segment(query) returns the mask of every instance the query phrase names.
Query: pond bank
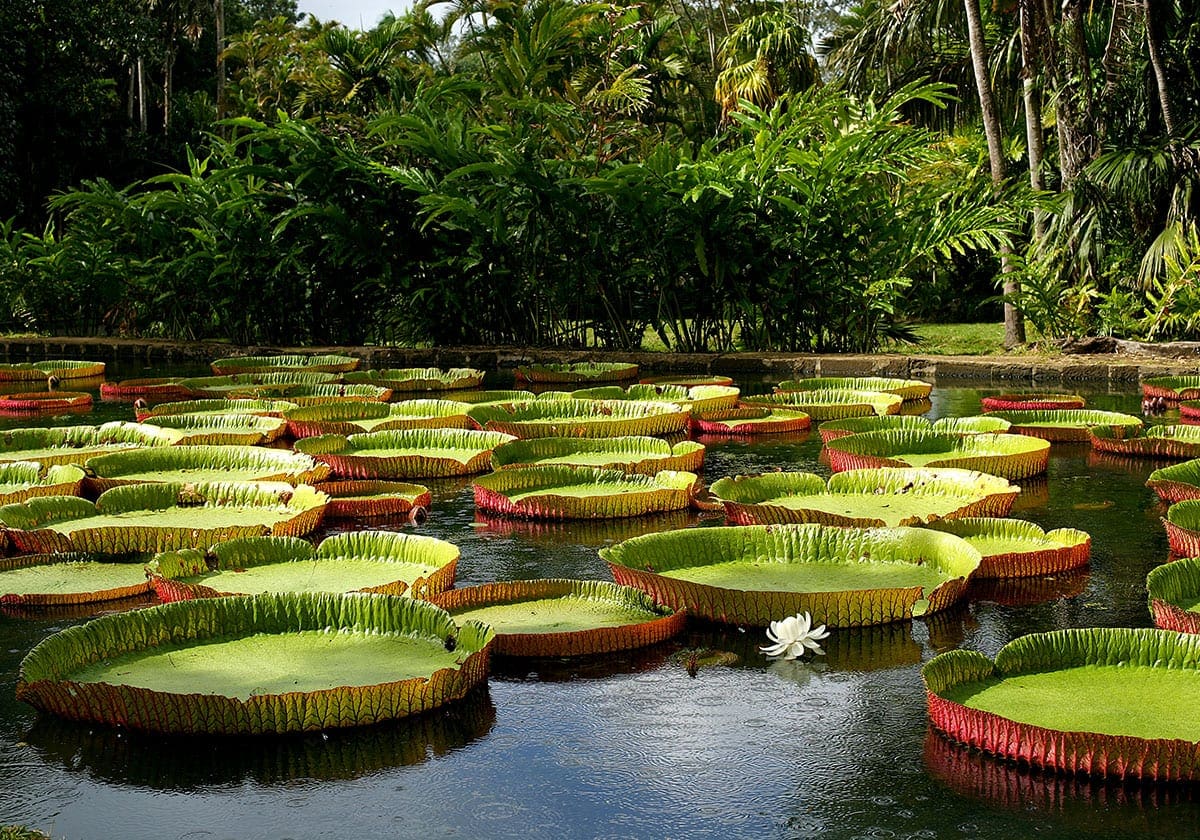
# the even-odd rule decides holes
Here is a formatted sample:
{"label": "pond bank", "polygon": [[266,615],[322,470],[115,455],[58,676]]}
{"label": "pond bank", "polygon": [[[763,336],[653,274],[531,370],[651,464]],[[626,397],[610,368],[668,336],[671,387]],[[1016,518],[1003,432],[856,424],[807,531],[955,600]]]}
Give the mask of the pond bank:
{"label": "pond bank", "polygon": [[239,346],[213,341],[186,342],[85,337],[49,337],[0,339],[0,354],[6,362],[59,358],[151,364],[211,360],[232,355],[304,352],[342,353],[359,357],[372,367],[473,367],[485,370],[502,370],[533,363],[618,360],[636,362],[643,370],[677,373],[709,373],[777,381],[808,376],[882,375],[947,382],[960,381],[1043,384],[1082,382],[1127,386],[1149,376],[1200,373],[1200,359],[1161,358],[1141,352],[1122,351],[1081,355],[946,356],[896,353],[862,354],[617,352],[506,347],[401,348],[388,346],[302,347]]}

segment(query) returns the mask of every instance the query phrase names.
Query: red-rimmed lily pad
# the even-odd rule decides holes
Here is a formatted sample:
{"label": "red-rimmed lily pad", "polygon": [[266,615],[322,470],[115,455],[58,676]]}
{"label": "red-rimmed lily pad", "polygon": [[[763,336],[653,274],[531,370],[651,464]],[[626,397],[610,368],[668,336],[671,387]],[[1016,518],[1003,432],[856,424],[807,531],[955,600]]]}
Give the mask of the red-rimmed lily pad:
{"label": "red-rimmed lily pad", "polygon": [[1161,565],[1151,570],[1146,581],[1150,611],[1156,626],[1163,629],[1186,633],[1200,634],[1200,557],[1191,557]]}
{"label": "red-rimmed lily pad", "polygon": [[156,401],[183,400],[191,395],[191,391],[181,384],[181,377],[157,377],[125,380],[113,383],[105,382],[100,385],[100,398],[107,401],[134,401],[139,399]]}
{"label": "red-rimmed lily pad", "polygon": [[579,362],[575,363],[519,365],[513,373],[517,382],[543,383],[578,383],[618,381],[637,378],[638,372],[638,365],[631,363]]}
{"label": "red-rimmed lily pad", "polygon": [[20,414],[38,414],[89,408],[93,403],[93,398],[89,393],[54,390],[41,392],[26,392],[0,395],[0,412]]}
{"label": "red-rimmed lily pad", "polygon": [[1200,375],[1186,375],[1182,376],[1173,376],[1153,377],[1143,380],[1142,385],[1143,397],[1148,398],[1161,398],[1170,402],[1175,402],[1200,398]]}
{"label": "red-rimmed lily pad", "polygon": [[333,354],[287,354],[285,355],[245,356],[224,358],[213,361],[211,367],[214,374],[218,376],[238,374],[256,374],[282,372],[339,373],[355,371],[361,362],[357,357]]}
{"label": "red-rimmed lily pad", "polygon": [[338,373],[304,372],[285,372],[235,374],[219,376],[191,377],[181,380],[181,384],[196,398],[253,399],[280,397],[289,388],[322,384],[336,384],[339,378]]}
{"label": "red-rimmed lily pad", "polygon": [[188,547],[205,547],[216,542],[243,536],[281,535],[300,536],[313,532],[319,524],[328,497],[306,485],[293,486],[281,483],[165,483],[118,486],[102,494],[95,503],[76,497],[42,497],[0,507],[0,522],[19,551],[32,553],[81,552],[110,554],[167,550]]}
{"label": "red-rimmed lily pad", "polygon": [[1188,425],[1154,425],[1130,436],[1115,433],[1110,429],[1101,426],[1090,429],[1091,444],[1095,451],[1122,456],[1167,459],[1192,459],[1200,457],[1200,427]]}
{"label": "red-rimmed lily pad", "polygon": [[392,393],[390,389],[374,385],[364,384],[351,384],[319,383],[310,385],[295,385],[284,388],[277,393],[280,397],[301,406],[325,404],[340,402],[385,402],[391,398]]}
{"label": "red-rimmed lily pad", "polygon": [[254,481],[285,482],[291,484],[313,484],[329,477],[331,470],[327,465],[301,453],[255,446],[223,445],[180,445],[169,447],[147,448],[98,456],[87,460],[88,480],[94,492],[100,493],[117,486],[129,484],[171,482],[235,482]]}
{"label": "red-rimmed lily pad", "polygon": [[673,403],[689,410],[694,414],[736,408],[741,389],[730,386],[695,386],[634,384],[625,389],[618,386],[601,386],[569,392],[572,399],[613,400],[636,400]]}
{"label": "red-rimmed lily pad", "polygon": [[444,371],[438,368],[395,368],[358,371],[344,375],[343,380],[347,383],[374,385],[387,388],[395,392],[439,391],[472,389],[479,388],[484,378],[483,371],[471,368],[454,368]]}
{"label": "red-rimmed lily pad", "polygon": [[287,424],[283,418],[266,415],[229,413],[231,414],[166,414],[149,416],[142,421],[142,425],[168,430],[177,435],[179,445],[231,445],[254,446],[268,444],[278,439],[286,432]]}
{"label": "red-rimmed lily pad", "polygon": [[907,466],[931,468],[952,467],[980,471],[1014,480],[1045,474],[1048,465],[1050,441],[1030,436],[1006,434],[984,434],[964,435],[914,430],[896,430],[858,434],[830,441],[826,446],[832,471],[893,466]]}
{"label": "red-rimmed lily pad", "polygon": [[1035,576],[1053,574],[1086,566],[1090,558],[1091,538],[1087,533],[1073,528],[1063,528],[1046,532],[1036,524],[1022,520],[971,517],[929,523],[927,527],[959,536],[978,549],[983,559],[976,576],[982,578],[1002,578]]}
{"label": "red-rimmed lily pad", "polygon": [[474,620],[490,626],[496,632],[493,654],[524,657],[565,657],[607,653],[652,645],[677,635],[686,624],[686,613],[656,604],[643,591],[606,582],[557,579],[498,582],[447,591],[433,598],[433,602],[447,610],[457,621]]}
{"label": "red-rimmed lily pad", "polygon": [[791,391],[765,395],[742,396],[742,404],[750,406],[762,406],[797,410],[806,413],[812,421],[820,422],[851,417],[892,414],[899,413],[904,398],[894,394],[879,392],[829,388]]}
{"label": "red-rimmed lily pad", "polygon": [[1070,394],[1034,393],[1010,393],[983,397],[980,402],[983,412],[1038,410],[1063,410],[1082,409],[1086,407],[1086,401],[1082,396]]}
{"label": "red-rimmed lily pad", "polygon": [[932,725],[949,738],[1000,757],[1066,773],[1164,782],[1200,779],[1200,718],[1195,713],[1195,698],[1200,692],[1200,637],[1156,629],[1088,628],[1024,635],[1001,648],[994,662],[976,651],[954,650],[936,657],[922,668]]}
{"label": "red-rimmed lily pad", "polygon": [[41,710],[67,718],[158,732],[185,734],[261,734],[309,731],[374,724],[427,711],[462,697],[486,679],[491,630],[471,621],[459,627],[446,612],[424,601],[376,594],[276,593],[263,595],[190,600],[101,618],[47,637],[22,661],[16,696]]}
{"label": "red-rimmed lily pad", "polygon": [[475,428],[475,424],[467,415],[468,407],[462,403],[448,400],[415,399],[389,404],[374,402],[340,402],[303,406],[286,413],[288,435],[297,439],[327,434],[345,435],[377,431],[416,428]]}
{"label": "red-rimmed lily pad", "polygon": [[1188,499],[1171,504],[1163,521],[1167,534],[1170,551],[1179,557],[1193,557],[1200,556],[1200,499]]}
{"label": "red-rimmed lily pad", "polygon": [[931,421],[923,417],[911,415],[884,415],[847,418],[821,423],[819,430],[823,443],[850,435],[877,431],[902,430],[931,430],[937,432],[957,434],[982,434],[1007,432],[1012,424],[1002,418],[983,416],[949,417]]}
{"label": "red-rimmed lily pad", "polygon": [[193,548],[158,553],[147,568],[153,588],[163,602],[233,595],[253,595],[269,592],[345,592],[356,591],[429,598],[452,587],[460,550],[450,543],[431,537],[380,531],[360,531],[330,536],[317,547],[298,537],[254,537],[230,540],[211,547],[207,552]]}
{"label": "red-rimmed lily pad", "polygon": [[325,435],[297,440],[294,448],[330,465],[338,478],[375,479],[437,478],[478,473],[489,469],[492,451],[501,444],[514,439],[511,435],[490,431],[451,429],[413,429],[366,433],[347,436]]}
{"label": "red-rimmed lily pad", "polygon": [[106,369],[105,363],[101,362],[66,360],[47,360],[34,362],[0,364],[0,382],[22,382],[45,381],[49,376],[54,376],[61,380],[76,379],[90,379],[103,376]]}
{"label": "red-rimmed lily pad", "polygon": [[653,475],[632,474],[617,470],[550,465],[511,468],[477,478],[474,483],[475,504],[481,510],[499,514],[529,518],[570,519],[621,518],[688,508],[696,492],[697,477],[694,473],[666,470]]}
{"label": "red-rimmed lily pad", "polygon": [[24,556],[0,559],[0,606],[46,607],[85,604],[134,597],[151,591],[145,573],[144,562],[119,561],[108,555],[71,554],[56,553]]}
{"label": "red-rimmed lily pad", "polygon": [[297,408],[298,404],[286,400],[272,399],[215,399],[186,400],[159,404],[151,408],[140,408],[135,405],[135,416],[139,423],[150,417],[177,415],[196,415],[219,416],[231,414],[246,414],[276,417],[282,417],[289,411]]}
{"label": "red-rimmed lily pad", "polygon": [[816,622],[837,628],[897,621],[947,608],[963,594],[967,579],[980,563],[978,550],[955,536],[917,528],[859,529],[807,524],[803,525],[731,526],[687,529],[635,538],[601,550],[617,582],[645,590],[656,601],[705,619],[740,625],[765,626],[781,617],[808,611]]}
{"label": "red-rimmed lily pad", "polygon": [[330,501],[326,508],[325,519],[376,519],[392,517],[407,517],[411,522],[419,523],[423,521],[432,502],[431,490],[423,485],[385,480],[344,480],[323,482],[316,488],[329,495]]}
{"label": "red-rimmed lily pad", "polygon": [[731,386],[735,383],[731,377],[713,374],[699,374],[695,375],[681,374],[666,374],[640,378],[640,384],[657,385],[677,385],[689,387],[708,385],[717,386]]}
{"label": "red-rimmed lily pad", "polygon": [[1195,459],[1157,469],[1151,473],[1146,483],[1164,502],[1173,503],[1189,499],[1200,499],[1200,459]]}
{"label": "red-rimmed lily pad", "polygon": [[722,478],[712,485],[711,494],[723,503],[727,520],[733,524],[814,523],[845,526],[893,526],[922,524],[936,519],[1007,515],[1021,489],[1002,478],[967,470],[947,469],[931,470],[896,468],[844,471],[826,480],[819,476],[802,472],[784,472]]}
{"label": "red-rimmed lily pad", "polygon": [[932,384],[919,380],[885,377],[818,377],[784,381],[777,386],[777,392],[788,392],[827,389],[891,393],[900,396],[906,402],[929,399],[932,389]]}
{"label": "red-rimmed lily pad", "polygon": [[744,406],[725,410],[701,412],[692,416],[690,423],[692,430],[699,434],[733,436],[749,436],[767,434],[777,434],[804,431],[810,428],[811,420],[808,414],[799,410],[776,407],[756,406]]}
{"label": "red-rimmed lily pad", "polygon": [[141,447],[169,446],[177,442],[180,437],[172,431],[122,422],[113,422],[98,426],[72,426],[14,429],[0,432],[0,463],[16,461],[36,461],[45,467],[58,464],[73,464],[82,466],[89,458],[105,453]]}
{"label": "red-rimmed lily pad", "polygon": [[557,464],[622,470],[628,472],[652,475],[662,470],[696,472],[703,466],[705,447],[701,444],[686,440],[672,444],[660,438],[645,436],[630,436],[611,438],[539,438],[512,441],[498,446],[492,456],[492,468],[503,469],[524,466]]}
{"label": "red-rimmed lily pad", "polygon": [[510,405],[475,405],[467,414],[484,429],[509,434],[519,438],[554,437],[606,437],[679,434],[687,431],[690,411],[671,403],[644,401],[601,401],[570,399],[539,399]]}
{"label": "red-rimmed lily pad", "polygon": [[527,390],[496,389],[456,392],[448,397],[454,401],[470,405],[498,405],[520,403],[538,399],[556,399],[569,398],[569,393],[556,391],[541,395],[537,395]]}
{"label": "red-rimmed lily pad", "polygon": [[1128,437],[1138,434],[1143,426],[1142,420],[1134,416],[1116,412],[1082,409],[1065,409],[1045,411],[1004,411],[992,412],[991,416],[1004,418],[1012,424],[1011,432],[1037,437],[1054,442],[1088,442],[1091,438],[1091,430],[1097,429],[1105,431],[1112,437]]}

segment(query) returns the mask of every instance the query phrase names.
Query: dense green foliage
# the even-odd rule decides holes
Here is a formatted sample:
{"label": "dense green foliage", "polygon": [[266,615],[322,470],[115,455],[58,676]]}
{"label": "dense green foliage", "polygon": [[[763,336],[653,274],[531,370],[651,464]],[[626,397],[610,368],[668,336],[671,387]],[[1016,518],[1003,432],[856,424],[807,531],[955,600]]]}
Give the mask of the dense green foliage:
{"label": "dense green foliage", "polygon": [[[867,350],[911,336],[911,317],[976,318],[995,291],[1001,249],[1021,284],[1013,299],[1042,336],[1097,332],[1165,337],[1200,335],[1200,236],[1196,231],[1200,31],[1178,4],[1032,10],[1024,45],[1015,11],[983,9],[993,86],[1007,137],[1043,138],[1044,151],[1009,140],[1009,173],[993,188],[959,6],[918,2],[899,7],[867,0],[832,22],[834,4],[813,0],[740,4],[662,0],[636,5],[546,0],[425,3],[364,33],[310,19],[297,25],[291,2],[226,2],[220,121],[215,73],[196,59],[217,54],[210,5],[110,2],[24,20],[18,10],[1,37],[25,39],[23,68],[44,67],[50,52],[30,36],[66,39],[66,69],[52,90],[11,73],[0,81],[19,96],[0,97],[0,147],[60,148],[25,127],[48,125],[85,153],[42,160],[30,150],[0,169],[0,204],[17,217],[0,228],[0,310],[14,327],[44,331],[225,338],[244,343],[498,343],[635,348],[651,333],[671,349]],[[31,121],[29,105],[56,99],[77,125]],[[160,85],[148,100],[137,84],[139,71]],[[1015,170],[1033,161],[1033,190]],[[83,37],[87,28],[113,33],[110,40]],[[1036,96],[1021,88],[1023,59]],[[812,31],[827,33],[814,52]]]}

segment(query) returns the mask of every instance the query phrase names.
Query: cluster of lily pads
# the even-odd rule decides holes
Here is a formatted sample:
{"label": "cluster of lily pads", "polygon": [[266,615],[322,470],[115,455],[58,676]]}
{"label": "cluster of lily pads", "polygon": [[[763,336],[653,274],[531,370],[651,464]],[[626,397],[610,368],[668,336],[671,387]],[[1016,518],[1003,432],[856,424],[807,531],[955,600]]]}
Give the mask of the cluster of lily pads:
{"label": "cluster of lily pads", "polygon": [[[128,381],[100,387],[103,398],[134,401],[135,422],[6,432],[0,438],[0,533],[10,557],[0,562],[0,603],[28,609],[153,593],[162,605],[98,618],[47,637],[22,662],[18,697],[57,715],[154,731],[262,734],[360,725],[417,713],[462,698],[487,678],[490,656],[577,656],[653,644],[679,633],[688,618],[769,629],[764,653],[789,659],[820,652],[819,639],[840,628],[908,620],[946,609],[967,595],[971,580],[1046,576],[1088,564],[1091,538],[1077,529],[1044,530],[1009,514],[1025,480],[1045,474],[1052,445],[1089,440],[1098,451],[1187,458],[1186,433],[1144,428],[1139,417],[1087,410],[1075,395],[1020,394],[989,398],[979,416],[928,421],[930,384],[881,376],[783,381],[770,395],[744,395],[727,379],[637,378],[634,364],[529,365],[516,379],[553,391],[481,390],[481,371],[356,370],[357,359],[325,355],[217,359],[211,377]],[[1063,631],[1016,640],[992,660],[960,650],[937,657],[924,668],[932,724],[950,738],[1002,756],[1069,771],[1160,779],[1197,778],[1200,735],[1144,700],[1194,690],[1200,646],[1195,617],[1200,614],[1199,560],[1180,560],[1150,575],[1151,609],[1162,630]],[[336,516],[369,522],[423,521],[432,493],[417,483],[470,475],[476,508],[487,517],[542,520],[629,518],[691,508],[728,523],[639,535],[600,550],[614,581],[528,580],[455,588],[456,546],[409,530],[355,530],[312,542],[320,523]],[[785,471],[702,482],[706,440],[807,430],[817,422],[833,477]],[[1165,525],[1177,554],[1200,555],[1200,460],[1157,471],[1149,484],[1172,503]],[[1106,694],[1147,710],[1133,729],[1113,728],[1088,700]],[[1145,440],[1129,451],[1103,447]]]}

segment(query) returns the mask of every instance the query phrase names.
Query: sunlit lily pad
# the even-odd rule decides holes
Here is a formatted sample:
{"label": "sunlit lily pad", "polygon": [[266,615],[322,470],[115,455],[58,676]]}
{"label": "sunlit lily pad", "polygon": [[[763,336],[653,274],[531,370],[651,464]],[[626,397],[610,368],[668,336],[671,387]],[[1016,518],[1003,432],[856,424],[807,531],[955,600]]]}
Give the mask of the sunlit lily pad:
{"label": "sunlit lily pad", "polygon": [[640,384],[659,385],[677,385],[689,387],[708,385],[719,386],[733,386],[734,380],[730,377],[721,375],[707,374],[690,375],[686,374],[667,374],[640,378]]}
{"label": "sunlit lily pad", "polygon": [[807,524],[697,528],[638,537],[601,550],[617,582],[643,589],[655,600],[699,617],[731,624],[765,626],[781,617],[809,611],[815,622],[837,627],[884,623],[944,609],[957,600],[966,588],[966,579],[980,565],[979,551],[957,537],[924,529],[908,528],[859,529]]}
{"label": "sunlit lily pad", "polygon": [[552,437],[606,437],[680,434],[688,428],[690,412],[671,403],[634,401],[619,401],[603,402],[573,399],[540,399],[511,405],[476,405],[469,410],[468,415],[483,428],[521,438]]}
{"label": "sunlit lily pad", "polygon": [[634,384],[625,389],[618,386],[601,386],[573,391],[569,395],[575,399],[614,400],[636,400],[673,403],[689,410],[694,414],[705,412],[733,409],[737,404],[741,389],[730,386],[695,386]]}
{"label": "sunlit lily pad", "polygon": [[1002,647],[993,662],[980,652],[961,649],[939,655],[922,668],[932,725],[953,740],[1005,758],[1065,773],[1159,781],[1196,780],[1200,769],[1200,718],[1195,713],[1195,697],[1200,695],[1200,637],[1155,629],[1087,628],[1024,635]]}
{"label": "sunlit lily pad", "polygon": [[753,406],[765,406],[773,408],[789,408],[807,413],[811,420],[818,422],[860,416],[895,414],[899,413],[904,398],[894,394],[880,392],[830,388],[791,391],[765,395],[742,396],[742,404]]}
{"label": "sunlit lily pad", "polygon": [[55,465],[45,468],[38,462],[0,462],[0,506],[40,496],[76,496],[81,494],[85,475],[84,470],[75,465]]}
{"label": "sunlit lily pad", "polygon": [[1200,458],[1157,469],[1151,473],[1146,483],[1162,500],[1171,503],[1191,499],[1200,499]]}
{"label": "sunlit lily pad", "polygon": [[288,434],[296,439],[327,434],[345,435],[376,431],[416,428],[475,428],[475,424],[467,415],[467,406],[461,403],[447,400],[416,399],[388,404],[373,402],[341,402],[303,406],[286,413]]}
{"label": "sunlit lily pad", "polygon": [[638,365],[629,363],[579,362],[578,363],[540,364],[517,366],[514,375],[517,382],[546,383],[576,383],[617,381],[636,378],[638,374]]}
{"label": "sunlit lily pad", "polygon": [[359,371],[344,375],[343,379],[346,383],[374,385],[387,388],[395,392],[438,391],[472,389],[481,387],[484,377],[483,371],[471,368],[454,368],[444,371],[438,368],[397,368]]}
{"label": "sunlit lily pad", "polygon": [[860,434],[868,432],[898,430],[927,430],[955,434],[982,434],[1007,432],[1012,424],[1002,418],[985,416],[949,417],[932,421],[923,417],[911,415],[885,415],[856,417],[830,421],[820,424],[819,431],[823,443],[853,434]]}
{"label": "sunlit lily pad", "polygon": [[1162,398],[1168,401],[1175,402],[1200,398],[1200,376],[1194,375],[1168,376],[1147,378],[1142,381],[1143,396],[1147,398]]}
{"label": "sunlit lily pad", "polygon": [[0,412],[8,414],[36,414],[89,408],[93,403],[93,398],[89,393],[54,390],[55,391],[27,392],[0,395]]}
{"label": "sunlit lily pad", "polygon": [[132,597],[149,592],[150,586],[145,574],[144,562],[117,561],[110,556],[59,553],[32,555],[0,559],[0,606],[18,605],[40,607],[92,603]]}
{"label": "sunlit lily pad", "polygon": [[526,440],[516,440],[502,444],[492,453],[492,465],[495,470],[520,466],[558,464],[623,470],[629,472],[652,475],[662,470],[696,472],[703,466],[705,446],[691,441],[682,441],[673,445],[659,438],[644,436],[609,438],[538,438]]}
{"label": "sunlit lily pad", "polygon": [[807,472],[784,472],[722,478],[712,485],[711,494],[722,502],[730,524],[813,523],[848,526],[893,526],[922,524],[936,519],[1007,515],[1021,489],[1004,479],[968,470],[884,468],[837,473],[828,480]]}
{"label": "sunlit lily pad", "polygon": [[884,377],[819,377],[784,381],[778,385],[777,391],[784,392],[830,389],[892,393],[901,397],[905,402],[928,399],[932,390],[932,384],[918,380]]}
{"label": "sunlit lily pad", "polygon": [[1187,633],[1200,634],[1200,557],[1192,557],[1161,565],[1151,570],[1146,581],[1150,611],[1156,626],[1164,629]]}
{"label": "sunlit lily pad", "polygon": [[691,419],[691,429],[698,434],[735,436],[746,436],[804,431],[810,428],[811,420],[808,414],[794,409],[760,406],[744,406],[736,408],[714,411],[706,411],[694,414]]}
{"label": "sunlit lily pad", "polygon": [[616,470],[550,465],[511,468],[480,477],[474,481],[475,504],[480,510],[506,515],[530,518],[571,519],[619,518],[688,508],[696,491],[697,476],[691,472],[663,471],[653,475],[631,474]]}
{"label": "sunlit lily pad", "polygon": [[366,433],[347,436],[325,435],[297,440],[293,448],[330,465],[336,477],[366,479],[385,478],[389,479],[434,478],[480,473],[489,469],[492,451],[502,443],[513,440],[512,436],[497,432],[453,429],[413,429]]}
{"label": "sunlit lily pad", "polygon": [[1180,557],[1193,557],[1200,556],[1200,499],[1187,499],[1170,505],[1163,521],[1166,531],[1171,552]]}
{"label": "sunlit lily pad", "polygon": [[61,464],[73,464],[81,466],[90,458],[102,454],[141,447],[166,446],[179,442],[179,435],[173,431],[114,421],[100,426],[72,426],[14,429],[0,432],[0,462],[34,461],[46,466]]}
{"label": "sunlit lily pad", "polygon": [[448,399],[469,405],[496,405],[518,403],[544,398],[550,398],[557,399],[570,397],[566,392],[552,392],[548,395],[536,395],[526,390],[497,389],[458,392],[448,395]]}
{"label": "sunlit lily pad", "polygon": [[118,486],[102,494],[95,503],[76,497],[42,497],[0,507],[0,519],[14,545],[22,552],[43,553],[71,551],[112,554],[207,546],[218,541],[244,536],[279,535],[304,536],[317,528],[328,497],[306,485],[293,486],[281,483],[219,483],[197,484],[165,483]]}
{"label": "sunlit lily pad", "polygon": [[331,354],[290,354],[286,355],[244,356],[225,358],[216,360],[211,363],[212,372],[218,376],[238,374],[255,374],[283,372],[338,373],[353,371],[358,367],[360,360],[350,356]]}
{"label": "sunlit lily pad", "polygon": [[1046,411],[1004,411],[992,412],[991,416],[1001,417],[1012,423],[1012,432],[1038,437],[1053,442],[1087,442],[1091,439],[1090,430],[1103,430],[1113,437],[1128,437],[1139,433],[1144,425],[1139,417],[1116,412],[1082,409],[1077,410],[1066,409]]}
{"label": "sunlit lily pad", "polygon": [[159,404],[153,407],[140,408],[135,405],[135,415],[138,422],[144,422],[147,418],[182,414],[193,415],[221,416],[231,414],[246,414],[276,417],[283,417],[285,413],[298,407],[296,403],[277,399],[221,399],[217,398],[179,401]]}
{"label": "sunlit lily pad", "polygon": [[1167,459],[1192,459],[1200,457],[1200,427],[1188,425],[1154,425],[1130,436],[1115,433],[1110,429],[1101,426],[1090,429],[1091,444],[1095,451],[1122,456]]}
{"label": "sunlit lily pad", "polygon": [[255,399],[279,397],[288,389],[293,387],[336,383],[340,376],[336,373],[302,372],[286,372],[234,374],[219,376],[193,377],[181,380],[181,384],[196,398]]}
{"label": "sunlit lily pad", "polygon": [[105,382],[100,385],[100,398],[108,401],[133,401],[141,399],[150,401],[183,400],[190,396],[191,392],[181,384],[181,377],[158,377],[152,378],[131,379],[113,383]]}
{"label": "sunlit lily pad", "polygon": [[374,385],[364,384],[349,384],[319,383],[310,385],[294,385],[284,388],[277,393],[280,397],[298,405],[316,405],[343,402],[385,402],[391,398],[392,393],[390,389]]}
{"label": "sunlit lily pad", "polygon": [[1090,558],[1091,538],[1087,533],[1073,528],[1063,528],[1047,532],[1036,524],[1022,520],[972,517],[929,523],[927,527],[959,536],[979,550],[983,559],[976,576],[982,578],[998,578],[1021,577],[1053,574],[1086,566]]}
{"label": "sunlit lily pad", "polygon": [[323,482],[316,488],[331,497],[325,513],[325,519],[375,519],[391,517],[405,517],[414,522],[423,522],[432,501],[430,489],[422,485],[403,482],[379,480],[343,480]]}
{"label": "sunlit lily pad", "polygon": [[891,466],[937,467],[953,467],[984,472],[1014,480],[1044,474],[1047,468],[1050,448],[1049,441],[1029,436],[1006,434],[987,434],[965,435],[913,430],[897,430],[857,434],[830,441],[826,447],[833,471]]}
{"label": "sunlit lily pad", "polygon": [[424,601],[373,594],[286,593],[186,601],[103,617],[47,637],[22,661],[16,696],[41,710],[67,718],[165,733],[230,735],[310,731],[374,724],[427,711],[462,697],[486,679],[491,630],[471,621],[459,627],[446,612]]}
{"label": "sunlit lily pad", "polygon": [[1025,394],[1012,393],[984,397],[980,400],[983,412],[1038,410],[1068,410],[1085,408],[1086,402],[1082,396],[1070,394],[1031,393]]}
{"label": "sunlit lily pad", "polygon": [[119,485],[152,482],[272,481],[293,484],[313,484],[329,477],[331,468],[307,455],[290,451],[252,446],[226,445],[182,445],[170,447],[147,448],[98,456],[88,460],[89,482],[95,492],[100,493]]}
{"label": "sunlit lily pad", "polygon": [[171,430],[178,436],[178,443],[186,445],[232,445],[253,446],[271,443],[279,438],[286,432],[287,424],[283,418],[265,415],[231,414],[166,414],[149,416],[142,421],[141,425]]}
{"label": "sunlit lily pad", "polygon": [[268,592],[344,592],[357,591],[428,598],[452,587],[460,551],[453,544],[431,537],[380,531],[360,531],[329,536],[316,549],[310,542],[296,537],[254,537],[225,541],[205,551],[191,548],[158,553],[148,566],[151,582],[159,598],[164,602],[230,595],[253,595]]}
{"label": "sunlit lily pad", "polygon": [[444,592],[431,600],[445,609],[458,621],[475,620],[492,627],[496,634],[493,651],[497,655],[536,657],[563,657],[607,653],[652,645],[678,634],[686,624],[686,613],[658,605],[640,590],[605,582],[555,579],[541,579],[492,583]]}
{"label": "sunlit lily pad", "polygon": [[54,376],[61,380],[78,379],[89,379],[103,376],[106,369],[105,363],[99,362],[64,360],[47,360],[45,361],[0,364],[0,382],[25,382],[44,381],[50,376]]}

